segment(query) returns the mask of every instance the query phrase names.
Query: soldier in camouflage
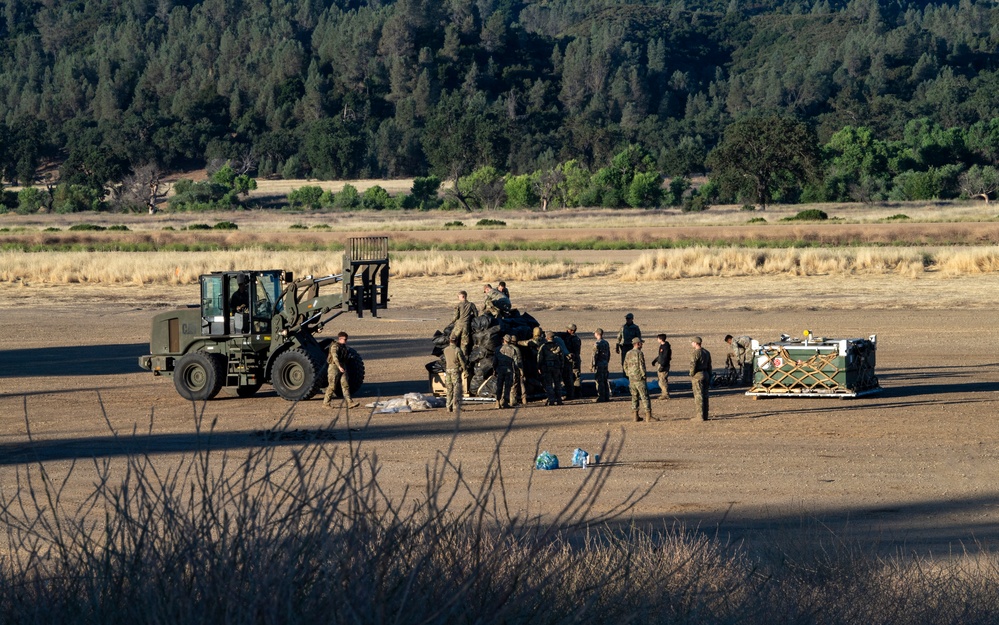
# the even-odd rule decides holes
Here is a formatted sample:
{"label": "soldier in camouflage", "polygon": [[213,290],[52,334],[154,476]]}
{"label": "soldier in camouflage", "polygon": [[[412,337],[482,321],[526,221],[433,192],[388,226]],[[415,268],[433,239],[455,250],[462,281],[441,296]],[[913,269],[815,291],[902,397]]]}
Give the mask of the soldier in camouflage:
{"label": "soldier in camouflage", "polygon": [[546,342],[540,346],[538,359],[539,371],[546,394],[546,405],[562,405],[561,390],[562,369],[565,358],[561,349],[555,341],[554,331],[547,331],[545,334]]}
{"label": "soldier in camouflage", "polygon": [[689,372],[691,380],[695,404],[695,415],[692,420],[708,421],[708,397],[712,368],[710,352],[702,348],[702,337],[693,337],[691,344],[693,350]]}
{"label": "soldier in camouflage", "polygon": [[615,349],[616,353],[620,354],[623,368],[626,355],[632,348],[634,338],[641,338],[641,329],[633,322],[634,316],[631,312],[625,315],[625,323],[620,330],[617,337],[617,341]]}
{"label": "soldier in camouflage", "polygon": [[455,308],[452,323],[451,337],[457,339],[457,343],[467,358],[471,350],[472,340],[472,334],[471,325],[474,318],[478,316],[478,311],[474,303],[467,301],[467,292],[463,290],[458,292],[458,304]]}
{"label": "soldier in camouflage", "polygon": [[357,401],[352,400],[350,393],[350,383],[348,373],[346,369],[349,352],[347,347],[348,335],[345,331],[338,334],[336,342],[331,345],[327,359],[328,367],[328,384],[323,403],[324,407],[332,407],[331,401],[336,389],[339,385],[345,403],[348,407],[356,407],[360,405]]}
{"label": "soldier in camouflage", "polygon": [[516,344],[516,338],[508,334],[504,339],[504,343],[495,354],[496,400],[497,408],[510,408],[510,392],[515,380],[514,372],[522,366],[521,354]]}
{"label": "soldier in camouflage", "polygon": [[486,284],[483,289],[485,296],[483,307],[483,312],[491,314],[496,317],[500,317],[508,313],[511,308],[511,301],[502,292],[496,289],[489,284]]}
{"label": "soldier in camouflage", "polygon": [[576,334],[577,328],[576,324],[569,324],[566,329],[566,337],[565,342],[569,353],[568,364],[568,374],[565,379],[567,399],[574,399],[581,396],[581,349],[582,343],[580,338]]}
{"label": "soldier in camouflage", "polygon": [[724,340],[730,346],[731,351],[726,358],[726,367],[730,367],[736,369],[739,373],[740,383],[744,385],[750,385],[752,382],[752,372],[753,358],[752,339],[748,336],[742,336],[735,338],[731,335],[726,335]]}
{"label": "soldier in camouflage", "polygon": [[610,350],[608,342],[603,339],[603,330],[599,327],[594,333],[595,341],[591,361],[591,371],[594,375],[597,389],[597,403],[609,401],[610,392],[609,389],[609,370]]}
{"label": "soldier in camouflage", "polygon": [[624,364],[624,370],[629,382],[629,388],[631,393],[633,417],[636,422],[642,421],[639,412],[640,404],[644,409],[645,419],[648,423],[656,419],[652,415],[651,404],[646,383],[647,371],[645,358],[642,350],[643,340],[637,337],[632,340],[633,348],[628,351]]}
{"label": "soldier in camouflage", "polygon": [[446,404],[448,412],[454,412],[456,407],[460,406],[462,395],[462,372],[468,369],[468,362],[462,350],[458,348],[456,337],[450,336],[449,345],[442,350],[445,361],[445,374]]}

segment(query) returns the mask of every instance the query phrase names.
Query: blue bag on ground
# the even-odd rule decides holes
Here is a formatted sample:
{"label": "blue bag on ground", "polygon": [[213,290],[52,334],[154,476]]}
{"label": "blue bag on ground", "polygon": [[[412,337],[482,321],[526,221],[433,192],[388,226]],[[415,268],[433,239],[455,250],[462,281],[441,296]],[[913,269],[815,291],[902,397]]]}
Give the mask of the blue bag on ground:
{"label": "blue bag on ground", "polygon": [[584,467],[588,464],[589,458],[589,453],[579,448],[576,448],[573,453],[572,460],[572,466]]}
{"label": "blue bag on ground", "polygon": [[559,468],[558,457],[546,451],[544,451],[537,457],[535,465],[537,469],[546,470],[553,470]]}

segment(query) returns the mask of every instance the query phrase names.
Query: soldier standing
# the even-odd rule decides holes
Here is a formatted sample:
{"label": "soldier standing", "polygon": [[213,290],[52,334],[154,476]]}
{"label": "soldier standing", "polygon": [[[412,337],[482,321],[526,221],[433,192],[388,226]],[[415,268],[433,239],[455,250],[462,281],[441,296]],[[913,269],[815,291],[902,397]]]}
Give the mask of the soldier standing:
{"label": "soldier standing", "polygon": [[620,330],[618,335],[615,349],[617,353],[621,355],[622,369],[623,367],[626,355],[632,348],[634,338],[641,338],[641,329],[633,322],[634,316],[631,312],[625,315],[625,323]]}
{"label": "soldier standing", "polygon": [[555,336],[552,330],[545,333],[546,342],[541,345],[539,352],[539,371],[547,398],[546,405],[562,405],[561,392],[561,387],[562,370],[565,359],[561,349],[555,341]]}
{"label": "soldier standing", "polygon": [[691,420],[708,420],[708,408],[709,402],[708,395],[712,369],[710,352],[702,348],[702,337],[693,337],[691,344],[693,351],[690,366],[689,374],[691,378],[695,407],[695,415]]}
{"label": "soldier standing", "polygon": [[[532,329],[532,339],[517,341],[515,345],[528,348],[533,361],[534,371],[536,374],[540,366],[540,351],[545,342],[544,335],[540,326]],[[523,365],[520,370],[521,376],[520,380],[523,396],[523,403],[526,404],[528,400],[527,389],[527,370]]]}
{"label": "soldier standing", "polygon": [[467,301],[467,292],[463,290],[458,292],[458,304],[454,310],[454,316],[452,320],[452,325],[451,338],[455,338],[463,353],[467,357],[471,351],[472,339],[471,325],[474,318],[478,316],[478,311],[474,303]]}
{"label": "soldier standing", "polygon": [[752,364],[753,354],[751,337],[747,336],[742,336],[735,338],[731,335],[726,335],[724,341],[730,345],[731,351],[726,358],[726,366],[739,370],[740,383],[744,385],[750,385],[752,382]]}
{"label": "soldier standing", "polygon": [[631,395],[634,421],[639,422],[643,420],[639,415],[639,405],[643,406],[646,421],[650,422],[656,419],[652,416],[651,405],[646,382],[647,371],[645,358],[642,348],[643,342],[641,338],[634,338],[632,343],[634,348],[628,351],[624,364],[624,370],[629,382],[629,387]]}
{"label": "soldier standing", "polygon": [[670,399],[668,388],[668,379],[671,362],[671,346],[665,334],[658,334],[657,338],[659,345],[659,352],[652,364],[657,367],[658,381],[661,390],[660,401]]}
{"label": "soldier standing", "polygon": [[445,359],[445,373],[446,405],[448,412],[454,412],[455,408],[460,405],[462,397],[462,372],[468,368],[468,362],[463,352],[458,347],[456,338],[452,335],[449,340],[449,345],[442,351]]}
{"label": "soldier standing", "polygon": [[341,331],[338,335],[336,341],[330,347],[327,360],[328,366],[328,384],[323,403],[324,407],[332,407],[331,401],[338,384],[341,389],[342,396],[348,407],[356,407],[360,405],[358,401],[353,401],[350,394],[350,384],[349,377],[346,367],[349,356],[349,352],[347,346],[348,336],[346,332]]}
{"label": "soldier standing", "polygon": [[606,402],[609,401],[609,370],[610,350],[608,342],[603,339],[603,330],[599,327],[594,333],[595,340],[591,362],[591,370],[595,375],[595,379],[597,390],[597,398],[594,403]]}
{"label": "soldier standing", "polygon": [[569,324],[566,329],[567,336],[565,341],[569,354],[569,374],[566,381],[566,399],[572,399],[577,398],[581,396],[581,340],[576,334],[577,328],[576,324]]}
{"label": "soldier standing", "polygon": [[496,353],[496,365],[495,369],[496,383],[496,400],[497,408],[510,408],[510,393],[515,378],[514,373],[522,364],[519,348],[515,344],[515,337],[507,334],[504,338],[504,343]]}

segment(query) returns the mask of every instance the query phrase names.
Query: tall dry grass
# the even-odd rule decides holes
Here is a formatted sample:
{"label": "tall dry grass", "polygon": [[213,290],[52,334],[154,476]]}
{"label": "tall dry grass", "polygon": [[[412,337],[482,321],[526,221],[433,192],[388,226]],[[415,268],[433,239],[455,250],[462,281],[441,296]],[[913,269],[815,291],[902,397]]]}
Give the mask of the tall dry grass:
{"label": "tall dry grass", "polygon": [[[63,494],[76,466],[61,470],[44,462],[16,468],[16,487],[0,493],[0,518],[8,548],[0,554],[0,621],[12,623],[254,623],[425,623],[431,625],[561,623],[731,623],[769,625],[773,623],[992,624],[999,607],[999,556],[986,552],[977,559],[937,562],[898,556],[887,559],[833,537],[804,544],[778,538],[759,554],[683,528],[645,531],[620,521],[643,493],[633,495],[600,518],[591,513],[612,468],[603,464],[586,472],[566,507],[542,515],[512,513],[499,456],[503,436],[473,482],[451,455],[456,439],[425,469],[425,482],[414,495],[393,500],[379,484],[379,464],[374,451],[350,439],[298,443],[289,451],[262,442],[239,458],[213,449],[211,431],[196,416],[197,450],[167,464],[143,454],[143,436],[114,436],[125,466],[95,459],[96,481],[82,503],[69,504]],[[290,412],[264,440],[276,440],[290,422]],[[324,432],[348,433],[352,424],[333,421]],[[604,445],[603,456],[613,462],[621,448]]]}
{"label": "tall dry grass", "polygon": [[[436,252],[393,255],[391,265],[393,278],[426,277],[453,277],[468,281],[488,281],[497,277],[524,282],[605,276],[622,282],[659,281],[704,277],[781,276],[891,275],[909,277],[938,272],[947,275],[975,275],[999,273],[999,246],[968,248],[883,248],[795,249],[690,248],[641,253],[632,262],[614,263],[607,260],[584,262],[573,260],[572,254],[553,254],[547,257],[478,255],[474,256]],[[77,252],[31,253],[12,251],[0,252],[0,282],[30,284],[188,284],[196,282],[199,275],[213,271],[241,269],[288,269],[299,275],[324,275],[341,272],[340,254],[329,252],[276,252],[252,249],[214,252],[115,252],[103,253]]]}

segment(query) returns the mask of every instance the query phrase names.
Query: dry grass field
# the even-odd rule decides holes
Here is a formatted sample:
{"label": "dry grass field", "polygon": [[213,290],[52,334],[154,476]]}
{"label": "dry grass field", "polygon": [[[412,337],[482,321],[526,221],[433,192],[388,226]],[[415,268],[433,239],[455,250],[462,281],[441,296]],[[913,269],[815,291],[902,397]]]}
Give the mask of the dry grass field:
{"label": "dry grass field", "polygon": [[[384,601],[435,605],[455,587],[485,605],[506,580],[527,580],[526,605],[572,606],[582,601],[609,620],[635,618],[610,606],[632,606],[653,622],[822,622],[989,622],[999,604],[999,491],[994,482],[999,439],[992,422],[999,406],[999,235],[992,217],[969,212],[953,220],[897,224],[858,210],[855,223],[745,225],[739,210],[717,222],[637,212],[607,214],[608,226],[592,213],[510,217],[505,229],[441,229],[454,215],[421,215],[392,229],[391,215],[350,214],[330,232],[286,230],[291,223],[333,216],[266,214],[168,216],[177,225],[233,218],[240,230],[207,235],[234,238],[232,248],[213,251],[0,251],[0,312],[9,338],[0,348],[0,515],[7,545],[57,527],[63,550],[51,575],[87,569],[87,584],[100,585],[103,540],[122,540],[121,560],[167,589],[207,558],[227,558],[230,539],[251,541],[265,557],[247,562],[193,582],[238,605],[253,604],[246,585],[265,582],[290,597],[303,596],[293,584],[268,582],[273,562],[306,578],[365,580],[344,590],[362,607]],[[390,309],[378,318],[342,316],[326,331],[346,330],[368,365],[362,401],[425,391],[431,336],[449,321],[456,290],[465,288],[477,302],[483,281],[507,280],[516,306],[533,314],[547,329],[577,323],[587,351],[596,326],[614,332],[631,310],[646,336],[665,331],[673,343],[672,400],[653,403],[662,423],[630,423],[627,397],[601,405],[579,400],[548,409],[535,402],[515,412],[469,403],[456,421],[441,410],[392,414],[324,410],[318,398],[291,407],[266,387],[253,399],[224,394],[200,407],[181,401],[169,381],[137,369],[137,357],[147,352],[150,317],[162,310],[197,302],[196,276],[203,271],[252,266],[320,274],[339,271],[340,253],[332,248],[268,251],[261,242],[307,235],[323,245],[352,234],[386,233],[395,241],[591,241],[598,231],[607,243],[629,238],[629,248],[394,251]],[[823,336],[878,336],[878,372],[884,392],[855,400],[749,399],[733,388],[712,393],[712,421],[694,424],[686,363],[690,335],[703,335],[717,363],[724,360],[723,334],[748,334],[766,340],[807,328]],[[55,215],[16,219],[3,215],[4,242],[23,237],[170,235],[198,240],[203,231],[169,232],[134,225],[127,233],[69,233]],[[605,454],[599,472],[531,470],[536,453],[548,448],[567,464],[575,446]],[[166,513],[172,521],[150,559],[129,559],[131,530]],[[90,520],[98,494],[114,504],[109,526],[120,532],[82,541],[73,528],[104,528],[103,523],[58,525],[55,517]],[[347,532],[305,537],[322,565],[297,561],[279,548],[292,526]],[[33,520],[28,493],[45,493],[39,470],[59,496]],[[215,513],[244,506],[252,522],[217,525]],[[706,246],[642,249],[641,241],[698,239]],[[412,565],[433,582],[400,582],[389,574]],[[538,521],[540,543],[522,541],[525,524]],[[139,483],[144,487],[114,494],[115,479]],[[338,503],[358,516],[345,521],[329,513]],[[127,590],[92,595],[128,598],[142,590],[126,584]],[[472,569],[453,565],[472,552],[482,567]],[[339,558],[347,542],[369,557]],[[787,247],[786,238],[816,242],[809,247]],[[536,578],[542,557],[554,577]],[[417,587],[420,599],[391,593]],[[920,207],[891,207],[912,217]]]}

